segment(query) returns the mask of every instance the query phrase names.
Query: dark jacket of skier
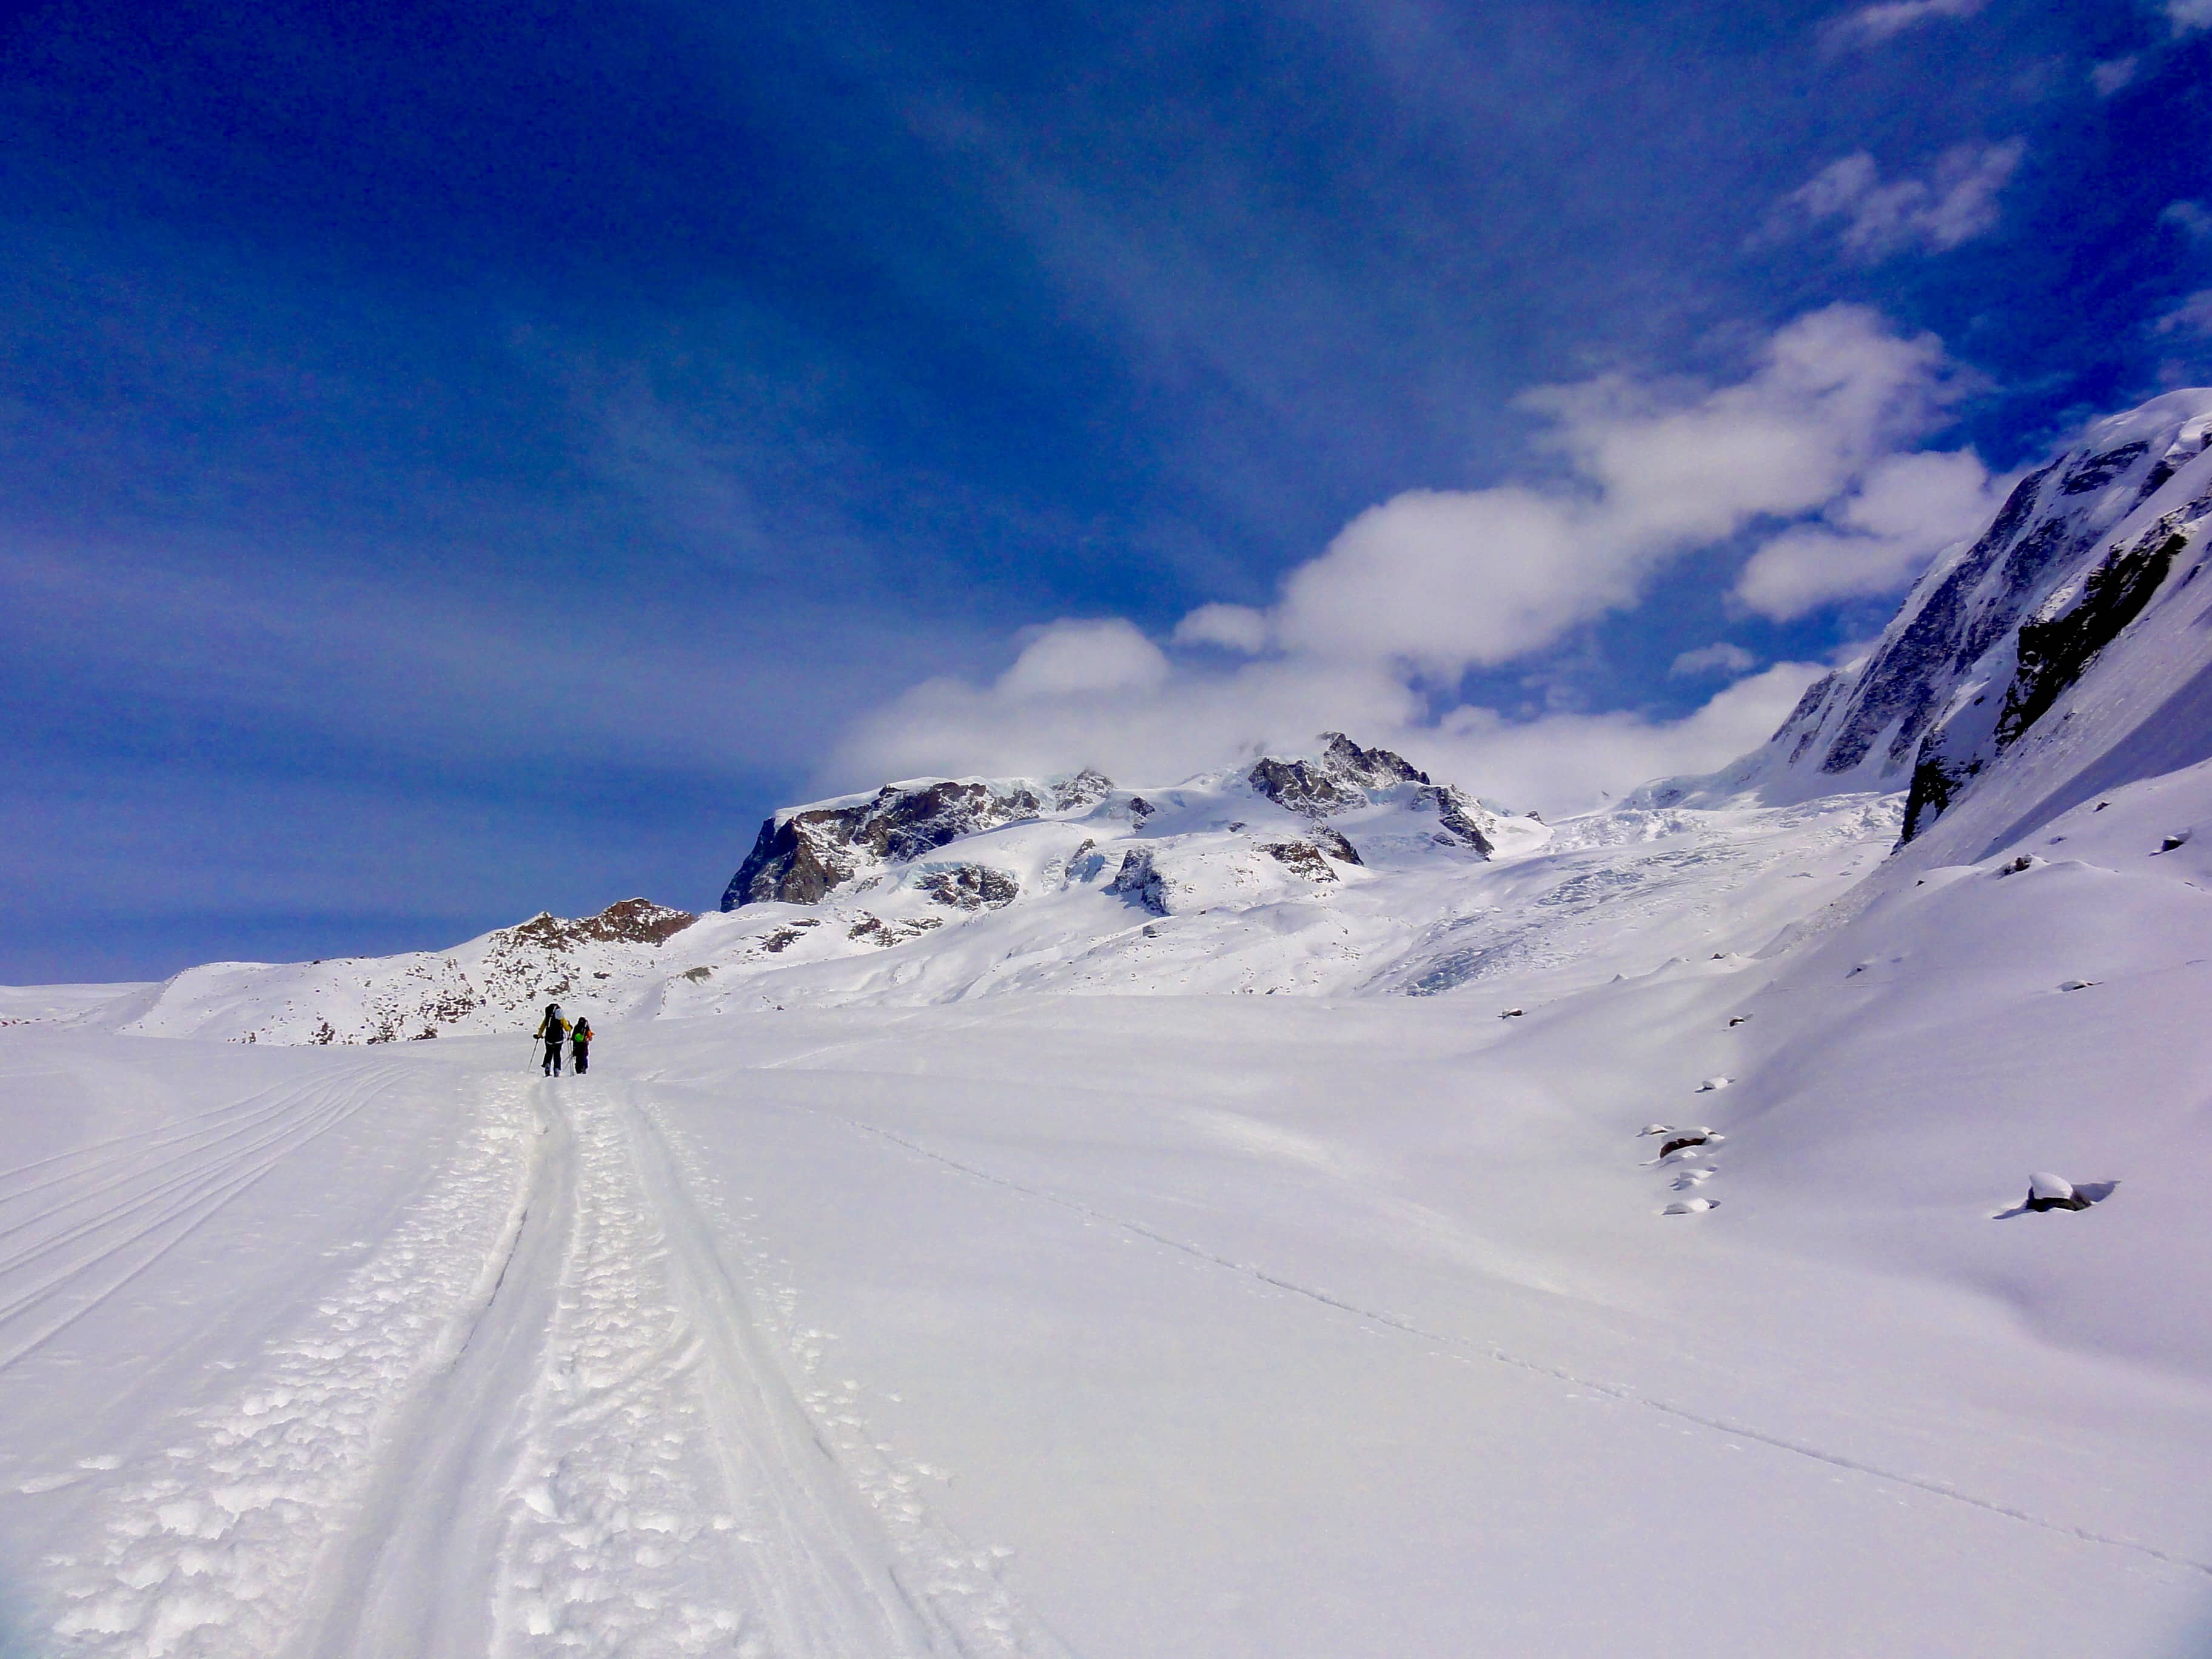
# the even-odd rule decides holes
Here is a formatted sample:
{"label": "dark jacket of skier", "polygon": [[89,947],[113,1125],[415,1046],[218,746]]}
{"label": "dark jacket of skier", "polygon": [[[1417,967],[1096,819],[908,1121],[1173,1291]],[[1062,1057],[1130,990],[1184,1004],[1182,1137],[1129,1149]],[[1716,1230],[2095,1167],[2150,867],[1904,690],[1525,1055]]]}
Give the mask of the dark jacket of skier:
{"label": "dark jacket of skier", "polygon": [[569,1030],[568,1023],[563,1018],[558,1003],[548,1005],[539,1026],[534,1035],[543,1040],[545,1045],[543,1068],[545,1076],[557,1075],[560,1072],[563,1041]]}
{"label": "dark jacket of skier", "polygon": [[586,1018],[580,1017],[574,1024],[570,1036],[571,1051],[574,1072],[580,1076],[588,1071],[589,1047],[593,1034]]}

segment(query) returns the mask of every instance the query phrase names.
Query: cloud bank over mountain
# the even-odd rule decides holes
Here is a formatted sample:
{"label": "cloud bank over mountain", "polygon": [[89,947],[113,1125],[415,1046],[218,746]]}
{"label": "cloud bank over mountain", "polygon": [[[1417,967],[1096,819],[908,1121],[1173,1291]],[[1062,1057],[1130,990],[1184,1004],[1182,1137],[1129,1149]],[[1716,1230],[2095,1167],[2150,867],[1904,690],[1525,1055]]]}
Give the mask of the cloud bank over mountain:
{"label": "cloud bank over mountain", "polygon": [[[985,684],[944,676],[917,685],[848,731],[826,775],[842,781],[934,771],[999,773],[1100,765],[1117,773],[1195,769],[1255,747],[1291,745],[1333,724],[1373,732],[1474,782],[1551,810],[1582,805],[1659,774],[1715,767],[1760,740],[1821,669],[1810,662],[1781,662],[1732,684],[1686,716],[1553,708],[1527,717],[1458,696],[1464,676],[1529,662],[1607,612],[1633,612],[1658,576],[1686,555],[1766,532],[1735,585],[1744,611],[1787,619],[1838,597],[1898,592],[1940,550],[1985,523],[2002,489],[1971,449],[1918,449],[1968,383],[1933,336],[1904,334],[1868,307],[1833,305],[1791,321],[1756,346],[1741,376],[1723,385],[1616,373],[1528,392],[1517,401],[1540,423],[1526,479],[1474,489],[1409,489],[1355,516],[1317,556],[1290,571],[1267,606],[1209,603],[1186,614],[1163,645],[1126,617],[1066,618],[1019,637],[1012,665]],[[1749,669],[1754,659],[1735,647],[1708,647],[1696,671]]]}

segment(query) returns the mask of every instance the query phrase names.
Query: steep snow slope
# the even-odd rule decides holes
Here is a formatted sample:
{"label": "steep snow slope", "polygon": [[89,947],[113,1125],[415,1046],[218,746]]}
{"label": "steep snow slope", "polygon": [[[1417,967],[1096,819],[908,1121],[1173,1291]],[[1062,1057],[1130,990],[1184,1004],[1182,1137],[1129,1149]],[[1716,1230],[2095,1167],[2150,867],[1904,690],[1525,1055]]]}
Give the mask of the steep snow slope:
{"label": "steep snow slope", "polygon": [[[1818,682],[1766,745],[1711,779],[1672,781],[1645,792],[1647,801],[1706,804],[1750,790],[1766,801],[1796,799],[1842,788],[1910,788],[1905,836],[1924,833],[1997,757],[2027,739],[2081,755],[2118,740],[2113,728],[2153,724],[2162,748],[2128,764],[2136,777],[2212,755],[2212,724],[2203,718],[2206,693],[2185,693],[2208,662],[2188,588],[2203,559],[2203,521],[2212,514],[2212,389],[2175,392],[2092,426],[2081,441],[2021,481],[1985,533],[1936,562],[1863,662]],[[2080,731],[2058,732],[2084,712],[2081,681],[2093,673],[2109,682],[2101,699],[2124,705]],[[2190,694],[2200,701],[2154,719],[2163,700]]]}

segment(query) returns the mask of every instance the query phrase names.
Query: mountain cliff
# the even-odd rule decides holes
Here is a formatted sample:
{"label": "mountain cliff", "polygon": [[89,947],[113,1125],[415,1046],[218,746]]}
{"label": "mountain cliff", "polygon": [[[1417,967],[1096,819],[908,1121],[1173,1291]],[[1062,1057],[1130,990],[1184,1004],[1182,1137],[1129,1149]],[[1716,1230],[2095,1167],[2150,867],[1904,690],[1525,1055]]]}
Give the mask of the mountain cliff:
{"label": "mountain cliff", "polygon": [[[2156,625],[2154,613],[2177,605],[2201,568],[2203,520],[2212,516],[2212,389],[2175,391],[2090,427],[2079,442],[2022,478],[1984,533],[1937,559],[1862,662],[1818,681],[1765,746],[1711,779],[1672,781],[1644,792],[1653,805],[1710,800],[1748,789],[1768,801],[1803,799],[1850,787],[1908,790],[1900,840],[1922,836],[2003,756],[2048,743],[2055,729],[2081,718],[2075,694],[2094,677],[2152,684],[2192,677],[2208,660],[2203,640]],[[2201,726],[2203,750],[2171,761],[2183,765],[2212,752],[2212,729]]]}

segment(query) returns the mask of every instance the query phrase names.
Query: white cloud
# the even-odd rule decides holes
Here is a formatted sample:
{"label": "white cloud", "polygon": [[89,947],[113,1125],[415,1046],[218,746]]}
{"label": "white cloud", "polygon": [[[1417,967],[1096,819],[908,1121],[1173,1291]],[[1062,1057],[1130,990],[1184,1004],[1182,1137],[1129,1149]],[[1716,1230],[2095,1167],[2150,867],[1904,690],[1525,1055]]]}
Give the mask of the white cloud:
{"label": "white cloud", "polygon": [[[1416,722],[1419,704],[1402,679],[1380,665],[1278,658],[1217,670],[1186,664],[1170,678],[1103,693],[1060,689],[1042,693],[1012,668],[986,687],[945,677],[917,686],[846,733],[826,777],[837,786],[918,775],[1040,774],[1097,764],[1115,777],[1153,783],[1180,777],[1257,749],[1304,748],[1322,729],[1399,732]],[[1061,623],[1030,645],[1030,652],[1053,642],[1055,629],[1088,625]]]}
{"label": "white cloud", "polygon": [[1717,642],[1677,654],[1668,671],[1671,677],[1692,678],[1718,673],[1735,678],[1750,671],[1757,663],[1754,655],[1744,647],[1729,642]]}
{"label": "white cloud", "polygon": [[2212,289],[2203,289],[2189,295],[2155,320],[2153,325],[2155,331],[2163,334],[2179,333],[2212,336]]}
{"label": "white cloud", "polygon": [[2212,0],[2167,0],[2166,11],[2177,33],[2195,28],[2212,27]]}
{"label": "white cloud", "polygon": [[2013,480],[1991,477],[1972,449],[1948,453],[1921,453],[1890,457],[1871,468],[1856,489],[1831,505],[1820,520],[1787,529],[1762,545],[1741,574],[1731,597],[1747,609],[1776,620],[1794,619],[1837,599],[1881,595],[1907,586],[1942,549],[1979,532],[1991,520]]}
{"label": "white cloud", "polygon": [[1654,778],[1711,772],[1760,745],[1785,719],[1808,687],[1828,671],[1823,665],[1792,662],[1735,682],[1683,720],[1657,723],[1632,712],[1549,715],[1526,721],[1510,720],[1487,708],[1462,708],[1447,716],[1435,734],[1412,733],[1402,739],[1424,769],[1523,811],[1533,807],[1550,814],[1587,807]]}
{"label": "white cloud", "polygon": [[1167,658],[1140,630],[1123,618],[1089,621],[1063,620],[1036,631],[1000,683],[1012,696],[1028,699],[1150,690],[1165,682],[1172,670]]}
{"label": "white cloud", "polygon": [[[1789,663],[1739,680],[1688,717],[1667,721],[1630,710],[1519,717],[1485,707],[1437,708],[1437,693],[1469,670],[1525,659],[1610,610],[1632,605],[1671,560],[1760,526],[1825,513],[1819,532],[1849,545],[1826,572],[1796,573],[1790,605],[1810,605],[1813,592],[1858,592],[1882,582],[1951,534],[1962,502],[1987,481],[1972,456],[1900,454],[1939,422],[1959,380],[1934,337],[1899,336],[1864,307],[1836,306],[1797,319],[1770,337],[1743,378],[1722,386],[1613,375],[1531,393],[1522,403],[1542,417],[1549,479],[1473,490],[1410,490],[1356,515],[1317,556],[1290,573],[1272,607],[1206,605],[1185,617],[1164,651],[1124,619],[1061,621],[1024,636],[1015,662],[988,684],[945,678],[920,684],[851,728],[817,782],[839,788],[920,773],[1042,773],[1094,763],[1116,776],[1152,785],[1265,749],[1302,748],[1329,727],[1401,749],[1433,770],[1486,793],[1555,810],[1668,773],[1711,769],[1762,741],[1820,668]],[[1742,673],[1754,660],[1737,647],[1685,653],[1677,671]]]}
{"label": "white cloud", "polygon": [[927,775],[1036,775],[1095,764],[1121,781],[1151,787],[1260,752],[1306,750],[1322,729],[1347,729],[1360,741],[1397,749],[1438,777],[1517,806],[1554,813],[1586,807],[1655,776],[1711,771],[1763,743],[1826,666],[1788,662],[1735,682],[1685,718],[1662,721],[1630,710],[1514,719],[1492,708],[1462,706],[1431,724],[1402,681],[1370,665],[1290,659],[1249,663],[1226,672],[1182,672],[1169,683],[1115,696],[1023,696],[1002,679],[986,688],[944,678],[918,687],[849,732],[832,763],[826,785]]}
{"label": "white cloud", "polygon": [[2212,240],[2212,213],[2202,202],[2191,199],[2179,199],[2169,204],[2160,213],[2160,222],[2174,225],[2194,240]]}
{"label": "white cloud", "polygon": [[1722,389],[1655,387],[1615,376],[1533,393],[1522,401],[1553,419],[1546,446],[1564,457],[1575,474],[1572,488],[1407,492],[1357,516],[1320,556],[1292,574],[1273,617],[1273,635],[1283,647],[1322,658],[1398,659],[1437,678],[1511,659],[1548,644],[1572,626],[1634,601],[1645,581],[1673,556],[1730,536],[1756,518],[1811,512],[1847,489],[1866,468],[1929,427],[1950,390],[1942,351],[1932,337],[1900,337],[1864,308],[1837,306],[1802,318],[1773,336],[1752,375]]}
{"label": "white cloud", "polygon": [[2100,97],[2110,97],[2134,81],[2139,61],[2137,56],[2130,56],[2099,62],[2091,66],[2090,76],[2094,88]]}
{"label": "white cloud", "polygon": [[1182,618],[1175,629],[1172,642],[1178,645],[1210,645],[1254,655],[1267,647],[1269,624],[1265,612],[1248,606],[1216,603],[1199,607]]}
{"label": "white cloud", "polygon": [[1994,144],[1958,146],[1939,157],[1929,177],[1881,183],[1878,165],[1870,155],[1860,151],[1832,163],[1782,200],[1764,235],[1773,240],[1835,218],[1842,220],[1842,244],[1847,252],[1871,262],[1911,248],[1930,252],[1947,252],[1994,228],[1999,217],[1997,198],[2025,155],[2025,141],[2017,137]]}
{"label": "white cloud", "polygon": [[1942,18],[1965,18],[1979,11],[1987,0],[1882,0],[1881,3],[1868,4],[1830,23],[1823,32],[1832,45],[1878,44],[1919,24]]}

